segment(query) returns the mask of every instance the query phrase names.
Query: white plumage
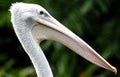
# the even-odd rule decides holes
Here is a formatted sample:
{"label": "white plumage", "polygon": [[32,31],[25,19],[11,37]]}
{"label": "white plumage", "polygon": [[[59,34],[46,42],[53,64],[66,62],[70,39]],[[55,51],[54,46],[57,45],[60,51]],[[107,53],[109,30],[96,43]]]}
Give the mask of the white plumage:
{"label": "white plumage", "polygon": [[13,25],[15,32],[19,40],[26,52],[29,56],[34,66],[37,73],[38,77],[53,77],[53,75],[51,71],[50,67],[46,58],[42,50],[39,46],[39,43],[43,40],[47,39],[48,40],[54,40],[59,42],[63,44],[74,51],[81,56],[91,62],[99,66],[112,71],[116,73],[117,71],[117,69],[111,65],[104,59],[93,49],[86,43],[80,38],[64,26],[55,19],[42,7],[36,4],[30,4],[24,3],[20,2],[22,3],[15,3],[10,7],[11,17],[11,21]]}

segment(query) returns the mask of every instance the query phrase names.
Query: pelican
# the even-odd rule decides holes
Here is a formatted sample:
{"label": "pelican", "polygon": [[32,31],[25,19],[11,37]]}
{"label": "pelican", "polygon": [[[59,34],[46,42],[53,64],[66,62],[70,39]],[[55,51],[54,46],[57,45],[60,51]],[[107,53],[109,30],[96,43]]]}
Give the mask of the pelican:
{"label": "pelican", "polygon": [[101,67],[112,71],[116,73],[117,73],[117,69],[106,61],[103,57],[102,57],[92,48],[84,41],[71,31],[59,22],[48,13],[42,6],[35,4],[31,4],[27,3],[17,2],[18,3],[13,3],[10,8],[11,16],[11,21],[16,34],[22,46],[30,58],[31,62],[32,62],[38,77],[53,77],[53,75],[50,67],[45,55],[44,54],[41,48],[40,49],[39,43],[44,40],[53,40],[59,42],[63,44],[81,56],[87,60]]}

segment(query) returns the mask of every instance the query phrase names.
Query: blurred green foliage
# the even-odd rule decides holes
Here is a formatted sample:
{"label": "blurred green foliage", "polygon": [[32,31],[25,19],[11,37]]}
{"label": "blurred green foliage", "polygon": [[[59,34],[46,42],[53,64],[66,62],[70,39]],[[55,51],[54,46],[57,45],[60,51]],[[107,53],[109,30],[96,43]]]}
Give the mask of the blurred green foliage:
{"label": "blurred green foliage", "polygon": [[[46,8],[50,13],[50,14],[58,20],[75,33],[88,43],[90,45],[108,61],[113,65],[117,67],[118,71],[120,67],[120,56],[119,52],[120,44],[120,5],[120,1],[118,0],[66,0],[9,0],[1,0],[0,3],[0,77],[36,77],[36,74],[29,58],[25,52],[24,51],[16,37],[11,24],[10,19],[9,6],[10,8],[11,3],[17,2],[21,2],[34,3],[39,4]],[[42,42],[41,46],[45,54],[46,55],[52,69],[53,73],[55,77],[112,77],[115,75],[112,72],[99,67],[89,62],[84,59],[61,44],[53,41],[46,41]],[[119,71],[117,77],[120,77]]]}

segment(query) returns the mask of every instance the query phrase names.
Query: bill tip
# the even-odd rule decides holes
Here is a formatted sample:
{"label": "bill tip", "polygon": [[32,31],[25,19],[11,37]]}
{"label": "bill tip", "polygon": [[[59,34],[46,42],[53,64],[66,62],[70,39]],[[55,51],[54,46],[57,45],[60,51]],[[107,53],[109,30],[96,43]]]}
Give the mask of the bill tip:
{"label": "bill tip", "polygon": [[116,74],[117,74],[117,70],[114,66],[114,68],[113,72]]}

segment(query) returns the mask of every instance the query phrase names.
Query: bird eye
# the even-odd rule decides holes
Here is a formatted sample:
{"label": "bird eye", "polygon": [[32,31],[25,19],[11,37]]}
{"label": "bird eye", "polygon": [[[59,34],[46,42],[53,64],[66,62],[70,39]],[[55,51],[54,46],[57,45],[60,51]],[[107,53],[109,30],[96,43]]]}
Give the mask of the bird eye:
{"label": "bird eye", "polygon": [[49,15],[43,11],[40,11],[39,14],[45,17],[48,17]]}
{"label": "bird eye", "polygon": [[45,13],[42,11],[40,11],[40,15],[43,15]]}

